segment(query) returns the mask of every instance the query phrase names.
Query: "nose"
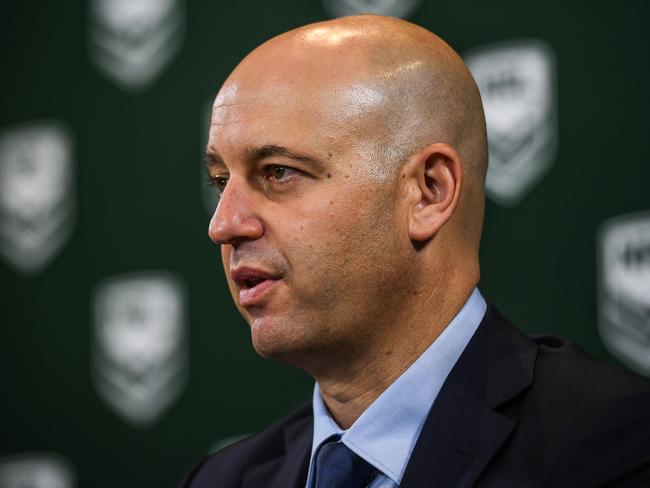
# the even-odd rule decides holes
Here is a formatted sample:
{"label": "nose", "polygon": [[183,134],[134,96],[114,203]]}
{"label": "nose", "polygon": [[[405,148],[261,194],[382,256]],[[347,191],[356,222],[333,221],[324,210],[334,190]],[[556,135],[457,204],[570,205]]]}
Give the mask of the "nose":
{"label": "nose", "polygon": [[213,242],[220,245],[227,244],[236,245],[239,241],[257,239],[263,235],[264,229],[261,221],[255,212],[254,196],[245,189],[245,185],[239,183],[232,177],[221,195],[217,208],[210,221],[208,235]]}

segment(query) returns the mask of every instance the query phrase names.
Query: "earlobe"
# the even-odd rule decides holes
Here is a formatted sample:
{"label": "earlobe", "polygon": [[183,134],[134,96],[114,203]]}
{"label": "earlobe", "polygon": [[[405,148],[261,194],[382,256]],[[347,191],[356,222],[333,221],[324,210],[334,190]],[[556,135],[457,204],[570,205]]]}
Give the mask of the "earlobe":
{"label": "earlobe", "polygon": [[409,237],[415,241],[427,241],[434,237],[454,213],[459,198],[462,181],[462,167],[459,156],[455,149],[447,144],[437,143],[428,146],[414,156],[412,162],[413,178],[418,190],[418,198],[412,202],[409,212]]}

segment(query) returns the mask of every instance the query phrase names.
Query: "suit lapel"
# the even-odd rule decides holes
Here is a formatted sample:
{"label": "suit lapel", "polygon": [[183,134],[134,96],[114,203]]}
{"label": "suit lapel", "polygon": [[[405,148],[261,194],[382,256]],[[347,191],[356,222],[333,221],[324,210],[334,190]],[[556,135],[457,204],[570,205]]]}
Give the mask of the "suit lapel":
{"label": "suit lapel", "polygon": [[461,385],[454,381],[445,386],[445,393],[435,405],[425,424],[411,457],[401,484],[403,488],[429,487],[434,485],[460,487],[471,486],[494,453],[512,430],[514,422],[500,415],[475,398]]}
{"label": "suit lapel", "polygon": [[306,482],[313,432],[313,419],[310,415],[286,427],[284,432],[285,438],[285,452],[281,455],[266,462],[249,467],[244,475],[243,488],[304,488]]}
{"label": "suit lapel", "polygon": [[488,463],[516,426],[516,421],[498,413],[498,406],[511,399],[526,388],[532,381],[537,350],[534,344],[504,319],[493,306],[489,306],[485,316],[477,331],[449,375],[432,407],[412,454],[400,486],[404,488],[424,488],[432,485],[462,487],[473,486]]}

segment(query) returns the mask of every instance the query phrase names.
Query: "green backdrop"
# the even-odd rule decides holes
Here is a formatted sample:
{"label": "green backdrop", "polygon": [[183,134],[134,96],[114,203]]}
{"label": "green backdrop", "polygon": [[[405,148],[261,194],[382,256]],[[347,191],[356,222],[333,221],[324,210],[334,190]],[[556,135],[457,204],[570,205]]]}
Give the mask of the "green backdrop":
{"label": "green backdrop", "polygon": [[[39,270],[26,272],[6,258],[0,267],[2,306],[0,337],[3,394],[0,406],[0,488],[15,486],[20,461],[54,456],[70,470],[71,487],[173,487],[190,465],[220,441],[260,429],[308,397],[314,383],[304,373],[258,358],[250,346],[248,328],[229,300],[217,248],[207,237],[209,214],[205,204],[201,167],[207,107],[228,73],[246,53],[269,37],[299,25],[330,17],[321,1],[221,2],[195,0],[179,5],[185,22],[167,25],[179,47],[150,83],[131,88],[102,71],[93,51],[94,12],[89,1],[25,2],[5,2],[0,42],[3,64],[0,132],[7,133],[36,123],[54,121],[69,132],[71,180],[65,197],[74,208],[62,244]],[[440,35],[462,54],[498,41],[539,38],[554,52],[558,143],[549,169],[514,206],[488,200],[482,254],[482,293],[525,331],[566,335],[600,359],[635,365],[618,354],[610,355],[599,334],[598,231],[607,219],[650,209],[648,124],[650,73],[648,7],[642,2],[493,1],[481,2],[438,0],[415,4],[408,18]],[[97,294],[112,277],[149,272],[165,272],[182,290],[179,349],[170,348],[185,359],[174,382],[177,393],[154,421],[132,422],[107,402],[93,376],[97,347]],[[640,266],[649,266],[650,239],[641,242]],[[650,315],[641,314],[638,324],[650,336]],[[650,290],[650,279],[637,281]]]}

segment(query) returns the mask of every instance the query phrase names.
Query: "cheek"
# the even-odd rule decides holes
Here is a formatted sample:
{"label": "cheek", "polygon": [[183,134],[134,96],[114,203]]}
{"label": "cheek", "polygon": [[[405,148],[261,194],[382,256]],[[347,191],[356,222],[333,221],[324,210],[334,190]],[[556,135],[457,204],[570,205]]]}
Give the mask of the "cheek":
{"label": "cheek", "polygon": [[303,290],[307,293],[312,292],[319,287],[318,291],[322,298],[325,290],[356,294],[361,292],[360,286],[367,290],[367,282],[383,274],[382,269],[389,255],[394,253],[396,234],[393,215],[383,201],[378,203],[372,195],[362,194],[324,205],[319,208],[312,208],[304,221],[310,223],[301,228],[293,240],[293,247],[303,263],[303,269],[299,270]]}

